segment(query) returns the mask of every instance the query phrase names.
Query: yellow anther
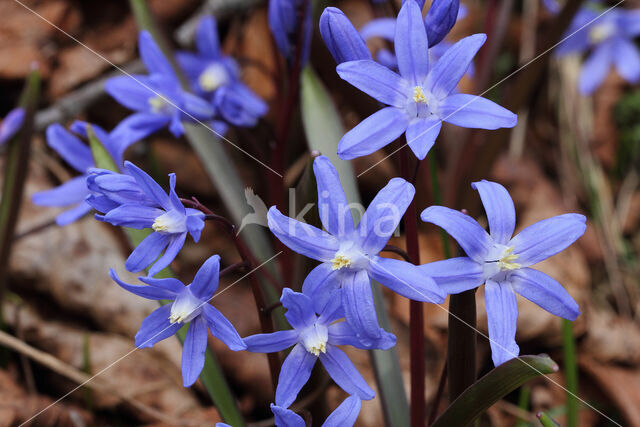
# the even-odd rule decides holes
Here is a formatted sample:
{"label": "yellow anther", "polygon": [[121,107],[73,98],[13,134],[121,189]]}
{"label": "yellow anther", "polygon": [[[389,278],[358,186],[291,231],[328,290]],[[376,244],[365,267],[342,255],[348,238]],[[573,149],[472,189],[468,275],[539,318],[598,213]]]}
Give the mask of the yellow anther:
{"label": "yellow anther", "polygon": [[320,353],[326,353],[326,343],[320,343],[317,345],[310,348],[309,352],[316,356],[319,356]]}
{"label": "yellow anther", "polygon": [[157,232],[165,232],[169,230],[169,225],[160,217],[157,217],[152,225],[152,229]]}
{"label": "yellow anther", "polygon": [[597,44],[609,38],[613,34],[614,30],[611,25],[607,24],[603,24],[601,25],[597,25],[593,27],[589,33],[589,37],[592,43]]}
{"label": "yellow anther", "polygon": [[513,247],[509,247],[504,253],[502,257],[498,261],[499,267],[503,270],[515,270],[521,268],[521,264],[516,263],[512,262],[519,258],[519,255],[513,253]]}
{"label": "yellow anther", "polygon": [[427,100],[425,94],[421,86],[415,86],[413,90],[413,98],[414,102],[427,104]]}
{"label": "yellow anther", "polygon": [[198,81],[201,88],[205,91],[209,92],[215,90],[220,85],[220,81],[215,74],[208,72],[203,72],[199,77]]}
{"label": "yellow anther", "polygon": [[166,100],[160,96],[156,96],[148,99],[148,103],[150,104],[152,111],[157,113],[161,111],[167,104]]}
{"label": "yellow anther", "polygon": [[332,265],[331,269],[334,270],[338,270],[342,268],[350,266],[353,262],[348,258],[342,255],[336,255],[332,261]]}

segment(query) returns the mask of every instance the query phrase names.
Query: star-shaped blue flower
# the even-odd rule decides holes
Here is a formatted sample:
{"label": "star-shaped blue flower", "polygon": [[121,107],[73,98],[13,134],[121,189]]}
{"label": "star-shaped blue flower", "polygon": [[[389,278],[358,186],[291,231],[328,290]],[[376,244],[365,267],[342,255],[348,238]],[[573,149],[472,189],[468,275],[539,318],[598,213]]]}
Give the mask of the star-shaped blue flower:
{"label": "star-shaped blue flower", "polygon": [[[149,271],[150,276],[155,275],[171,263],[183,247],[187,234],[191,235],[195,242],[199,241],[201,232],[204,227],[204,214],[200,211],[184,207],[175,192],[176,178],[175,174],[170,174],[170,191],[168,195],[148,174],[128,161],[124,163],[127,174],[101,173],[88,179],[89,185],[95,193],[88,200],[97,211],[103,209],[104,215],[97,215],[96,218],[116,226],[154,230],[132,251],[125,264],[126,269],[133,272],[141,271],[153,263]],[[163,250],[163,255],[158,259]]]}
{"label": "star-shaped blue flower", "polygon": [[422,220],[440,226],[456,240],[468,256],[454,258],[423,265],[419,268],[432,278],[451,295],[485,285],[485,298],[493,362],[497,366],[519,354],[519,348],[515,340],[517,314],[516,292],[552,314],[574,321],[580,313],[578,305],[558,282],[544,273],[529,267],[565,249],[584,233],[586,218],[578,214],[565,214],[550,218],[531,225],[512,238],[515,227],[515,210],[513,202],[505,188],[499,184],[483,180],[472,185],[479,193],[486,212],[490,231],[490,235],[472,218],[458,211],[440,206],[433,206],[424,210],[421,215]]}
{"label": "star-shaped blue flower", "polygon": [[190,81],[194,91],[212,103],[218,117],[225,121],[215,120],[211,125],[218,129],[228,123],[236,126],[249,127],[255,126],[259,118],[267,113],[267,104],[260,98],[240,80],[240,71],[236,62],[230,57],[221,52],[216,21],[213,16],[206,16],[201,19],[198,25],[195,38],[197,53],[183,52],[178,52],[176,56],[178,62]]}
{"label": "star-shaped blue flower", "polygon": [[141,31],[139,35],[139,47],[140,55],[150,75],[142,75],[115,77],[108,80],[105,85],[105,90],[122,105],[136,112],[125,119],[113,130],[113,136],[124,141],[131,142],[138,141],[167,126],[176,137],[180,136],[185,132],[181,121],[209,120],[213,117],[214,111],[210,103],[197,96],[182,90],[180,82],[171,65],[162,53],[150,34],[146,31]]}
{"label": "star-shaped blue flower", "polygon": [[347,321],[363,340],[379,340],[380,334],[370,283],[372,278],[397,293],[413,300],[440,303],[444,301],[445,293],[417,267],[410,263],[378,256],[397,227],[415,192],[411,184],[400,178],[394,178],[374,198],[356,227],[336,170],[326,156],[320,156],[314,160],[313,168],[317,183],[319,215],[326,232],[310,225],[285,216],[275,207],[271,207],[267,215],[269,228],[281,241],[292,250],[322,263],[311,271],[302,285],[303,293],[322,306],[334,291],[339,288]]}
{"label": "star-shaped blue flower", "polygon": [[[73,222],[80,218],[90,211],[92,207],[84,200],[89,194],[86,181],[91,169],[95,166],[90,147],[79,138],[87,139],[86,122],[76,121],[70,126],[71,133],[59,124],[52,124],[47,128],[46,133],[47,144],[63,158],[69,165],[82,174],[69,180],[56,188],[36,193],[32,197],[32,202],[37,205],[55,207],[74,206],[69,210],[65,211],[56,217],[56,222],[60,227]],[[113,137],[97,125],[91,125],[95,135],[112,157],[116,165],[121,165],[124,152],[130,144],[126,144],[121,140]]]}
{"label": "star-shaped blue flower", "polygon": [[620,76],[630,83],[637,83],[640,79],[640,52],[632,40],[640,34],[640,10],[633,11],[618,9],[611,10],[599,17],[600,12],[590,7],[585,7],[578,12],[567,31],[568,38],[556,49],[556,55],[563,56],[572,53],[580,53],[591,50],[590,54],[584,63],[580,72],[579,81],[579,89],[582,94],[587,95],[593,93],[602,83],[610,71],[614,67]]}
{"label": "star-shaped blue flower", "polygon": [[281,299],[282,304],[287,310],[285,317],[293,329],[266,334],[258,334],[243,338],[248,351],[264,353],[277,352],[293,346],[293,348],[283,363],[276,390],[275,402],[278,407],[287,408],[294,402],[300,390],[308,380],[315,362],[319,359],[331,377],[343,390],[365,400],[371,400],[375,394],[343,351],[337,345],[350,345],[363,349],[388,349],[395,345],[395,336],[381,329],[378,341],[363,344],[354,331],[346,322],[335,322],[343,316],[339,291],[334,291],[329,299],[322,305],[303,294],[284,288]]}
{"label": "star-shaped blue flower", "polygon": [[208,331],[223,342],[233,351],[245,350],[246,346],[234,327],[220,312],[209,303],[218,287],[220,256],[214,255],[207,260],[197,272],[192,283],[186,286],[180,281],[173,278],[157,279],[149,277],[139,277],[139,280],[149,285],[131,285],[120,280],[114,270],[110,269],[110,276],[119,285],[126,290],[139,296],[152,300],[172,300],[172,303],[161,306],[144,319],[138,332],[135,337],[136,346],[140,348],[150,347],[176,333],[185,323],[190,323],[183,345],[182,362],[182,371],[184,387],[189,387],[196,381],[204,365]]}
{"label": "star-shaped blue flower", "polygon": [[494,129],[515,126],[517,119],[516,115],[487,99],[473,95],[453,93],[456,86],[467,70],[473,58],[486,39],[485,34],[477,34],[464,38],[454,45],[430,68],[427,35],[419,6],[412,0],[408,0],[403,5],[397,19],[394,44],[400,75],[371,60],[350,61],[337,65],[337,71],[341,78],[388,106],[373,114],[344,135],[338,146],[338,155],[344,159],[351,159],[372,153],[388,144],[405,133],[408,144],[418,159],[425,158],[441,129],[442,121],[468,128]]}
{"label": "star-shaped blue flower", "polygon": [[[361,409],[361,400],[356,396],[349,396],[330,414],[322,425],[322,427],[353,427]],[[276,427],[307,427],[303,418],[291,410],[271,404],[271,409],[274,415]]]}

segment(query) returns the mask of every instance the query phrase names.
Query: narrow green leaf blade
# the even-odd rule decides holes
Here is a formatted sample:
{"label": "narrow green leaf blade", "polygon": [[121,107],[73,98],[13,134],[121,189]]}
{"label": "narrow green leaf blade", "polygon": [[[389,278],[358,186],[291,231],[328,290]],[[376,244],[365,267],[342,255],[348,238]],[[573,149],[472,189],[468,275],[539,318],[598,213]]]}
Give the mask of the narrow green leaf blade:
{"label": "narrow green leaf blade", "polygon": [[489,372],[464,391],[434,422],[433,427],[458,426],[462,427],[471,424],[475,419],[496,402],[531,379],[539,376],[553,373],[558,371],[558,365],[546,355],[535,356],[525,355],[508,361]]}
{"label": "narrow green leaf blade", "polygon": [[[301,102],[302,118],[307,142],[310,150],[316,150],[329,157],[339,174],[347,199],[352,203],[360,202],[360,198],[353,168],[350,162],[340,159],[337,155],[337,146],[345,131],[339,114],[328,92],[310,65],[306,65],[301,75]],[[377,350],[370,351],[370,356],[380,394],[386,426],[408,426],[410,422],[409,415],[409,406],[404,387],[397,351],[395,347],[387,351]],[[372,289],[379,321],[381,326],[391,332],[391,325],[384,305],[384,301],[380,284],[372,281]]]}

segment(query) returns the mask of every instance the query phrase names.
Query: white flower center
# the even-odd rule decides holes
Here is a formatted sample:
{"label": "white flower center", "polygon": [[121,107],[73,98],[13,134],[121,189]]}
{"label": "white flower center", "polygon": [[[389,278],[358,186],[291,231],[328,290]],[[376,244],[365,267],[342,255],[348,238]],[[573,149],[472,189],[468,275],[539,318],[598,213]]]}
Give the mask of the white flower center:
{"label": "white flower center", "polygon": [[615,32],[614,26],[609,23],[604,23],[593,26],[589,33],[589,37],[590,41],[594,44],[598,44],[611,37]]}
{"label": "white flower center", "polygon": [[169,211],[157,217],[152,225],[152,229],[157,232],[166,233],[181,233],[186,231],[186,220],[184,216],[177,212],[173,211]]}
{"label": "white flower center", "polygon": [[304,330],[301,335],[302,342],[306,350],[317,357],[321,353],[326,353],[326,346],[328,339],[328,329],[325,325],[317,324],[317,323]]}
{"label": "white flower center", "polygon": [[215,90],[229,81],[229,77],[227,71],[224,66],[218,63],[214,63],[207,67],[200,75],[198,79],[198,83],[202,90],[206,92],[210,92]]}
{"label": "white flower center", "polygon": [[334,257],[331,261],[331,270],[339,270],[345,268],[365,268],[368,264],[369,260],[363,250],[357,246],[354,242],[347,241],[340,244],[339,250],[335,253]]}
{"label": "white flower center", "polygon": [[172,304],[169,318],[170,324],[188,322],[200,314],[202,302],[197,298],[187,289],[186,289],[180,293]]}
{"label": "white flower center", "polygon": [[411,88],[407,98],[406,111],[410,117],[416,117],[425,118],[430,116],[437,108],[437,99],[427,90],[426,90],[421,86],[415,86]]}
{"label": "white flower center", "polygon": [[147,99],[153,113],[165,113],[169,111],[171,106],[167,99],[159,95]]}
{"label": "white flower center", "polygon": [[522,268],[521,264],[515,262],[519,257],[519,255],[514,253],[514,248],[512,247],[500,244],[494,244],[494,245],[487,255],[487,256],[484,266],[484,271],[485,277],[500,280],[509,272]]}

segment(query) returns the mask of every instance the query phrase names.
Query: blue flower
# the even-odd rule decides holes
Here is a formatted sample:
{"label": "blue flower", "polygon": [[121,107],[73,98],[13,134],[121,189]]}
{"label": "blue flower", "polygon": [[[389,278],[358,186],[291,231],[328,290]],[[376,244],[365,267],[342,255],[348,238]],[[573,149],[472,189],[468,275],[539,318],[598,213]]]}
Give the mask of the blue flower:
{"label": "blue flower", "polygon": [[[175,191],[176,179],[175,174],[170,174],[170,191],[168,195],[151,177],[139,168],[127,161],[125,165],[126,174],[103,173],[99,171],[88,180],[88,184],[95,193],[87,200],[98,210],[105,214],[96,218],[113,225],[141,229],[149,228],[153,230],[132,252],[124,264],[127,270],[134,272],[140,271],[154,263],[149,270],[149,276],[153,276],[170,264],[184,245],[187,234],[191,235],[194,241],[198,243],[204,224],[204,214],[197,210],[183,207]],[[163,255],[158,259],[163,250]]]}
{"label": "blue flower", "polygon": [[323,307],[335,289],[340,289],[346,320],[364,341],[379,339],[381,334],[376,315],[370,281],[374,279],[395,292],[413,300],[440,303],[444,301],[445,294],[431,279],[423,274],[418,267],[406,262],[377,256],[397,227],[403,214],[413,198],[415,191],[412,185],[400,178],[394,178],[376,196],[356,227],[336,170],[327,157],[321,156],[315,159],[313,167],[317,183],[318,209],[322,223],[327,232],[281,214],[276,207],[271,207],[267,215],[269,228],[281,242],[294,251],[321,262],[306,278],[302,287],[303,293],[311,297],[318,307]]}
{"label": "blue flower", "polygon": [[[86,182],[89,172],[94,166],[94,162],[90,147],[79,138],[88,139],[86,129],[88,122],[76,121],[69,127],[73,133],[66,130],[59,124],[52,124],[46,129],[47,144],[55,151],[71,166],[82,174],[53,189],[35,193],[32,197],[32,201],[35,205],[57,207],[74,205],[71,209],[64,212],[56,217],[56,223],[61,226],[71,223],[82,217],[91,210],[91,206],[84,201],[89,194]],[[91,125],[96,136],[113,158],[117,165],[122,165],[122,157],[128,145],[113,137],[97,125]]]}
{"label": "blue flower", "polygon": [[459,8],[460,10],[460,4],[459,0],[434,0],[431,5],[424,21],[427,33],[427,37],[429,42],[429,47],[433,47],[443,40],[460,17]]}
{"label": "blue flower", "polygon": [[366,345],[362,343],[353,329],[346,322],[337,322],[343,315],[338,291],[334,291],[326,303],[319,308],[318,303],[306,295],[284,288],[281,299],[282,304],[287,310],[285,316],[293,329],[266,334],[258,334],[243,338],[248,351],[264,353],[277,352],[293,346],[293,348],[283,363],[276,390],[275,402],[278,407],[287,408],[294,402],[300,390],[308,380],[315,362],[319,359],[331,377],[343,390],[365,400],[371,400],[375,394],[346,355],[337,345],[350,345],[363,349],[387,349],[395,345],[395,336],[383,330],[379,331],[379,339]]}
{"label": "blue flower", "polygon": [[172,300],[172,303],[161,306],[144,319],[138,332],[135,337],[136,346],[140,348],[151,347],[158,342],[172,336],[186,323],[190,323],[183,345],[182,362],[183,383],[185,387],[191,386],[197,379],[204,365],[208,331],[223,342],[233,351],[245,350],[246,346],[231,323],[215,308],[208,303],[218,288],[220,256],[214,255],[207,260],[197,272],[192,283],[186,286],[180,281],[174,278],[156,279],[149,277],[138,278],[149,286],[128,284],[120,280],[114,270],[110,269],[110,276],[119,285],[126,290],[139,296],[152,300]]}
{"label": "blue flower", "polygon": [[[322,425],[322,427],[352,427],[358,417],[361,407],[361,400],[356,396],[349,396],[330,414]],[[271,404],[271,409],[275,417],[275,423],[276,427],[306,427],[306,424],[302,417],[301,417],[291,410]]]}
{"label": "blue flower", "polygon": [[319,25],[321,35],[328,49],[338,64],[349,61],[359,60],[372,59],[370,52],[363,38],[354,27],[350,21],[340,9],[333,7],[326,7],[320,18]]}
{"label": "blue flower", "polygon": [[452,93],[466,71],[474,56],[487,38],[483,33],[463,38],[452,47],[430,69],[428,57],[428,45],[426,33],[419,7],[413,0],[408,0],[401,8],[397,22],[394,42],[400,75],[371,60],[350,61],[337,66],[337,71],[341,78],[388,106],[373,114],[344,135],[338,146],[338,155],[345,160],[370,154],[398,138],[405,132],[408,144],[418,159],[425,158],[441,129],[442,121],[464,127],[490,129],[515,126],[518,118],[515,114],[484,98],[466,94]]}
{"label": "blue flower", "polygon": [[142,75],[115,77],[108,80],[105,86],[105,90],[122,105],[137,112],[122,121],[112,132],[113,136],[127,142],[134,142],[144,138],[168,125],[170,130],[176,137],[180,136],[185,132],[181,121],[208,120],[214,115],[213,107],[209,103],[197,96],[182,90],[179,80],[172,67],[148,32],[141,31],[139,37],[139,50],[143,61],[150,75]]}
{"label": "blue flower", "polygon": [[300,65],[304,66],[308,60],[313,29],[312,22],[312,1],[308,0],[270,0],[268,8],[268,22],[276,44],[283,56],[292,64],[298,49],[303,49],[300,53]]}
{"label": "blue flower", "polygon": [[25,110],[22,108],[15,108],[8,113],[0,125],[0,146],[6,143],[11,137],[15,135],[22,125],[24,121],[25,114]]}
{"label": "blue flower", "polygon": [[582,8],[576,15],[567,32],[568,37],[556,50],[556,55],[563,56],[572,53],[580,53],[591,50],[581,69],[579,79],[579,90],[584,95],[592,94],[602,83],[613,66],[620,76],[630,83],[637,83],[640,79],[640,53],[632,40],[640,34],[640,10],[611,10],[599,17],[600,13],[590,8]]}
{"label": "blue flower", "polygon": [[[233,125],[247,127],[255,126],[259,118],[267,113],[267,104],[240,81],[240,71],[236,62],[230,57],[225,55],[221,52],[216,21],[213,16],[206,16],[200,20],[196,33],[196,42],[197,54],[186,52],[178,52],[176,56],[178,62],[190,81],[195,92],[211,102],[218,116]],[[220,123],[211,123],[215,127],[220,126]]]}
{"label": "blue flower", "polygon": [[565,249],[581,236],[586,228],[584,215],[564,214],[535,223],[512,238],[515,227],[515,210],[513,202],[505,188],[499,184],[483,180],[472,185],[478,191],[486,212],[490,231],[490,235],[474,220],[461,212],[440,206],[433,206],[424,210],[421,215],[422,220],[440,226],[454,238],[465,252],[468,257],[459,257],[423,265],[419,267],[449,293],[454,294],[475,288],[485,283],[485,298],[493,362],[497,366],[519,354],[519,348],[515,341],[517,314],[516,292],[551,313],[570,320],[575,320],[580,313],[578,305],[558,282],[544,273],[529,267]]}

